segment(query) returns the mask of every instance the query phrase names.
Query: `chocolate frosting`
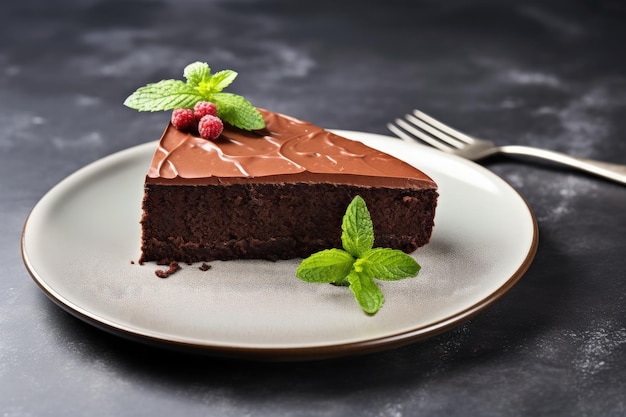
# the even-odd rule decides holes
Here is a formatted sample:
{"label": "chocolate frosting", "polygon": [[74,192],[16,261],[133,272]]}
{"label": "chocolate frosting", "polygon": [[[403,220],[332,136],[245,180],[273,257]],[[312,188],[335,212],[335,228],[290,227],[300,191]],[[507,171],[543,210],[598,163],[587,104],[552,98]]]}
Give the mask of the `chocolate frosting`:
{"label": "chocolate frosting", "polygon": [[209,141],[193,134],[180,131],[169,124],[164,132],[154,156],[147,177],[147,182],[176,184],[233,183],[319,181],[334,183],[375,186],[435,188],[434,182],[422,172],[408,164],[380,151],[371,148],[360,142],[341,137],[308,122],[259,108],[267,127],[256,131],[247,131],[225,125],[222,135],[214,141]]}

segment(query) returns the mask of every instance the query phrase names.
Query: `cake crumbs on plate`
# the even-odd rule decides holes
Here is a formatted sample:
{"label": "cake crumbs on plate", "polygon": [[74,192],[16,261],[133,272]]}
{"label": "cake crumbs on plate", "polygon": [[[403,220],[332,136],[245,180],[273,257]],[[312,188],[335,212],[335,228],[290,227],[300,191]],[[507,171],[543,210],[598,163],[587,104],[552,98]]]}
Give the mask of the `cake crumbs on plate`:
{"label": "cake crumbs on plate", "polygon": [[199,267],[199,269],[203,271],[207,271],[207,270],[211,269],[211,265],[210,265],[206,263],[202,263]]}
{"label": "cake crumbs on plate", "polygon": [[168,269],[166,270],[161,270],[159,269],[155,270],[155,274],[160,278],[166,278],[173,274],[180,269],[180,265],[175,261],[171,261],[173,262],[169,262],[169,264],[160,262],[156,264],[161,265],[168,265]]}

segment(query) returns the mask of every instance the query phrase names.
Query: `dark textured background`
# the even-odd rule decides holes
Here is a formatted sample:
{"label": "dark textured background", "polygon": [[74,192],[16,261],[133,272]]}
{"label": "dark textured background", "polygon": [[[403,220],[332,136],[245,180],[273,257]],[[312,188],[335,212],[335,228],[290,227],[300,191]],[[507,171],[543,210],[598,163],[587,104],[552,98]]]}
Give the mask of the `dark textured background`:
{"label": "dark textured background", "polygon": [[228,0],[217,1],[27,0],[3,2],[0,14],[0,252],[0,415],[7,417],[54,416],[387,416],[626,416],[626,187],[562,169],[500,158],[483,163],[507,180],[527,199],[539,222],[540,240],[537,258],[524,278],[495,305],[456,329],[419,343],[372,355],[311,363],[261,364],[183,355],[132,343],[98,330],[66,314],[47,299],[30,278],[20,259],[20,231],[30,210],[45,192],[73,171],[112,152],[158,138],[168,117],[165,113],[139,114],[120,104],[138,86],[164,78],[180,78],[183,66],[195,60],[208,61],[214,69],[232,68],[241,73],[231,91],[246,95],[255,104],[315,122],[326,127],[386,133],[385,123],[417,106],[461,129],[500,143],[534,145],[626,164],[626,7],[619,1],[348,1]]}

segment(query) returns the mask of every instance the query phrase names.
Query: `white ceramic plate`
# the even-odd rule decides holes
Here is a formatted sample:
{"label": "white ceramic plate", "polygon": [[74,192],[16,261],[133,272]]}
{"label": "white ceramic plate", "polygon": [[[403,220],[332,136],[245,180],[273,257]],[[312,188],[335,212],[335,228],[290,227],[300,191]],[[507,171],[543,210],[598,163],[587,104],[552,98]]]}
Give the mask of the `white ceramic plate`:
{"label": "white ceramic plate", "polygon": [[167,346],[232,356],[278,360],[309,359],[369,352],[402,345],[440,332],[466,320],[493,302],[511,288],[529,267],[537,248],[537,227],[535,218],[523,198],[502,179],[477,164],[421,146],[380,135],[349,131],[336,131],[342,135],[355,139],[405,160],[426,172],[438,183],[440,196],[431,243],[412,254],[423,267],[418,277],[397,282],[379,282],[387,302],[375,316],[364,315],[348,288],[322,284],[307,284],[293,275],[300,260],[211,262],[211,270],[201,271],[198,264],[182,265],[183,269],[166,279],[157,278],[154,270],[163,268],[153,263],[139,264],[141,200],[145,173],[156,146],[154,142],[134,147],[99,160],[72,174],[47,193],[33,209],[23,229],[22,250],[25,265],[36,282],[50,298],[67,311],[101,328],[126,337]]}

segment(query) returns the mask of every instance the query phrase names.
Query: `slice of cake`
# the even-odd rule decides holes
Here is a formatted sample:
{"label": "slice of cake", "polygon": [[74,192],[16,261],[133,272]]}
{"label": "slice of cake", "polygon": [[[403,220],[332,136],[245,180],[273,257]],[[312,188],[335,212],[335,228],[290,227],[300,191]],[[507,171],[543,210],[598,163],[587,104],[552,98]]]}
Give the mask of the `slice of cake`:
{"label": "slice of cake", "polygon": [[182,131],[169,124],[161,138],[145,180],[145,193],[143,202],[141,262],[169,260],[184,262],[242,259],[264,259],[273,260],[306,257],[319,250],[341,246],[341,222],[347,206],[357,194],[366,201],[375,229],[375,245],[411,252],[430,241],[438,194],[435,182],[421,171],[398,159],[353,140],[341,137],[314,125],[291,117],[259,109],[266,127],[259,130],[243,130],[225,123],[221,135],[213,140],[207,140],[194,133]]}
{"label": "slice of cake", "polygon": [[141,261],[187,262],[240,259],[264,259],[273,260],[306,257],[321,250],[341,246],[342,220],[348,204],[358,195],[365,200],[374,225],[375,245],[410,252],[427,243],[431,235],[438,194],[435,182],[422,172],[406,163],[356,141],[346,139],[307,122],[257,108],[243,97],[221,91],[233,82],[238,74],[230,69],[212,73],[207,63],[196,62],[185,67],[183,74],[186,80],[165,80],[139,88],[123,102],[127,106],[140,111],[173,110],[171,122],[161,138],[145,180],[145,192],[143,201]]}

